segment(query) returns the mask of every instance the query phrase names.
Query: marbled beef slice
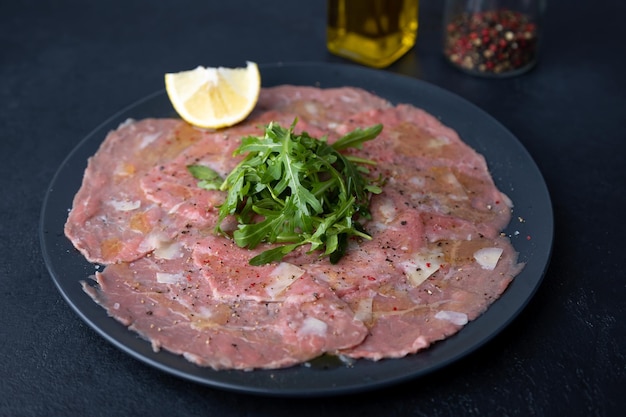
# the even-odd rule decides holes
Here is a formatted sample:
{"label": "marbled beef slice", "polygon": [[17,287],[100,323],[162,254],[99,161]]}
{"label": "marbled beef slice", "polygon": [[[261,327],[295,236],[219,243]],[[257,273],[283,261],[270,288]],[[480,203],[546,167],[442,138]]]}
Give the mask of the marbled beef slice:
{"label": "marbled beef slice", "polygon": [[[320,89],[311,87],[283,86],[263,89],[257,106],[248,120],[232,128],[216,131],[197,130],[180,121],[154,119],[128,123],[109,135],[96,155],[91,159],[65,228],[67,235],[89,260],[109,264],[96,278],[98,284],[84,288],[109,314],[151,342],[154,349],[166,349],[201,366],[223,369],[279,368],[299,364],[326,353],[376,360],[401,357],[419,351],[459,331],[469,321],[478,317],[505,289],[522,268],[514,248],[500,232],[510,221],[512,202],[495,187],[484,158],[460,140],[458,134],[424,111],[404,104],[396,105],[363,90],[350,88]],[[372,240],[350,240],[347,254],[335,265],[302,247],[286,256],[281,263],[255,267],[248,265],[248,259],[269,247],[265,243],[253,250],[239,248],[229,238],[214,234],[217,209],[225,194],[199,189],[185,166],[204,163],[225,176],[239,160],[231,155],[243,135],[262,134],[265,123],[273,120],[289,126],[297,116],[296,130],[333,141],[354,128],[383,123],[382,135],[352,153],[377,161],[371,175],[385,177],[383,192],[371,198],[371,220],[361,219]],[[229,217],[225,229],[237,227]]]}

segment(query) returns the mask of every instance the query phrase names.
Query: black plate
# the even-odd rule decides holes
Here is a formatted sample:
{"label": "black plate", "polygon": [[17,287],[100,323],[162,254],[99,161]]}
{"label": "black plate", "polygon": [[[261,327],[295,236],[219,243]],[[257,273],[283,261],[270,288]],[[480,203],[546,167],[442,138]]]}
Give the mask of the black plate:
{"label": "black plate", "polygon": [[458,334],[434,345],[426,351],[400,359],[375,362],[360,359],[352,366],[313,367],[299,366],[286,369],[248,372],[236,371],[216,371],[196,366],[179,356],[165,352],[153,353],[151,345],[113,319],[82,290],[79,281],[94,273],[95,267],[81,256],[64,236],[63,227],[74,196],[79,188],[88,157],[94,154],[107,133],[129,118],[176,117],[164,91],[157,92],[122,110],[94,130],[66,158],[50,184],[42,210],[40,234],[43,255],[51,276],[65,299],[85,322],[111,343],[141,361],[176,376],[210,386],[235,391],[277,396],[317,396],[350,393],[378,388],[428,374],[467,355],[495,336],[517,316],[536,291],[548,266],[553,238],[553,216],[550,198],[542,176],[534,162],[520,142],[498,122],[481,110],[458,96],[422,81],[390,73],[350,65],[308,64],[261,66],[263,85],[293,84],[326,87],[350,85],[365,88],[396,103],[407,102],[426,110],[457,131],[466,142],[486,157],[495,182],[515,203],[513,220],[506,230],[526,267],[505,292],[482,316],[465,326]]}

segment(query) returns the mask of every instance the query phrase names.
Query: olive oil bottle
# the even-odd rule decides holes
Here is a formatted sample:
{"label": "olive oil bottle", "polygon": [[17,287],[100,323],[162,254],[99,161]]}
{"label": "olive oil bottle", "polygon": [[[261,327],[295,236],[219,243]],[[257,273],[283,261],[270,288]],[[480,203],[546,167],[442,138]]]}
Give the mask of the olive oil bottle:
{"label": "olive oil bottle", "polygon": [[379,68],[387,67],[401,57],[415,45],[418,25],[418,6],[419,0],[327,0],[327,48],[332,53],[368,66]]}

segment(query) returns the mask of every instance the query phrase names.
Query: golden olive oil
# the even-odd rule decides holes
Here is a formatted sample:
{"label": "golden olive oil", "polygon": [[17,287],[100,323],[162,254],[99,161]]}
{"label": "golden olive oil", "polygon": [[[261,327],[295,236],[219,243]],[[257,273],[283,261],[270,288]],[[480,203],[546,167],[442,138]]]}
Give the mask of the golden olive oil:
{"label": "golden olive oil", "polygon": [[371,67],[380,68],[386,67],[401,57],[415,45],[418,25],[418,6],[419,0],[327,0],[327,48],[332,53],[352,60]]}

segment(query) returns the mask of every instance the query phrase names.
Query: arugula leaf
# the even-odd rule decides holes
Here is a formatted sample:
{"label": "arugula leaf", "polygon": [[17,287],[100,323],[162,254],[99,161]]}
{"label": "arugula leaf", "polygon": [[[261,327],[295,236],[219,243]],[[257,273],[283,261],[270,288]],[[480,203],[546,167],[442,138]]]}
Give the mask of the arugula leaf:
{"label": "arugula leaf", "polygon": [[249,262],[254,266],[281,260],[284,256],[302,245],[309,245],[309,253],[318,250],[322,250],[321,256],[328,256],[332,263],[338,262],[345,253],[349,237],[371,239],[360,224],[358,219],[369,218],[369,204],[370,196],[381,192],[382,179],[372,180],[365,176],[370,172],[364,165],[375,165],[373,161],[340,153],[350,147],[360,148],[364,142],[371,140],[378,136],[382,129],[380,124],[350,132],[332,144],[328,144],[326,138],[316,139],[306,133],[294,134],[297,118],[288,129],[273,122],[267,125],[263,137],[250,136],[242,138],[241,144],[234,152],[246,156],[223,180],[208,167],[196,166],[187,167],[195,178],[200,179],[199,186],[208,189],[216,186],[227,193],[224,203],[219,206],[219,216],[216,231],[226,234],[219,226],[227,216],[235,215],[239,223],[238,229],[234,231],[233,238],[238,246],[253,249],[263,242],[281,244],[252,258]]}
{"label": "arugula leaf", "polygon": [[201,165],[188,165],[187,168],[190,173],[197,179],[200,180],[197,185],[201,188],[209,190],[218,190],[223,182],[221,176],[215,171],[209,167]]}
{"label": "arugula leaf", "polygon": [[383,128],[382,124],[378,124],[365,129],[358,128],[348,133],[331,145],[335,150],[340,151],[345,149],[349,147],[355,147],[360,148],[363,143],[367,141],[375,138],[379,135]]}

